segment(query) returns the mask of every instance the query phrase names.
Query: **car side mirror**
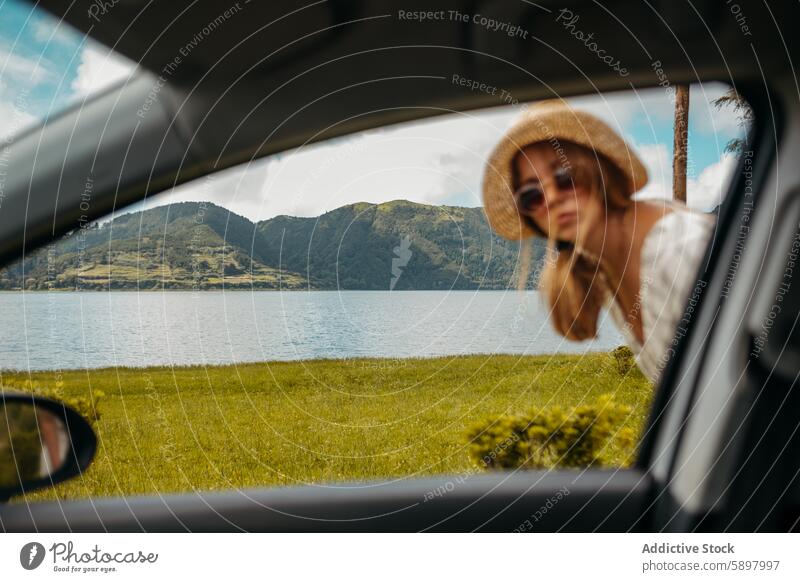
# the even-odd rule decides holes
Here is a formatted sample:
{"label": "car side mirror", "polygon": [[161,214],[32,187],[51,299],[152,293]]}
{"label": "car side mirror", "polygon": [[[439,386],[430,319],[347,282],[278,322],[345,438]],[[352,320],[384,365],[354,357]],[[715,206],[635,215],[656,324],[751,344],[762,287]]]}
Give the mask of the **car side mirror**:
{"label": "car side mirror", "polygon": [[62,482],[82,473],[90,464],[97,449],[97,438],[88,421],[75,411],[62,403],[51,399],[26,393],[0,392],[0,501],[7,501],[10,497]]}

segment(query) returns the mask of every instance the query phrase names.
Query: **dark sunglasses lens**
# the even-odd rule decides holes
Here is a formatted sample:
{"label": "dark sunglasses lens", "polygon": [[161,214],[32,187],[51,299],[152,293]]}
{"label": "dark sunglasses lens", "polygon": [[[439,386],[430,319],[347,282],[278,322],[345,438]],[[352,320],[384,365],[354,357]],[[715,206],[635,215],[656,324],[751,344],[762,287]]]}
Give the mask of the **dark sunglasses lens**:
{"label": "dark sunglasses lens", "polygon": [[574,184],[572,175],[569,171],[563,168],[560,168],[555,172],[554,177],[555,183],[558,188],[562,190],[567,190],[573,188]]}
{"label": "dark sunglasses lens", "polygon": [[536,209],[543,203],[544,195],[541,189],[537,187],[529,187],[519,193],[519,206],[525,211],[531,211]]}

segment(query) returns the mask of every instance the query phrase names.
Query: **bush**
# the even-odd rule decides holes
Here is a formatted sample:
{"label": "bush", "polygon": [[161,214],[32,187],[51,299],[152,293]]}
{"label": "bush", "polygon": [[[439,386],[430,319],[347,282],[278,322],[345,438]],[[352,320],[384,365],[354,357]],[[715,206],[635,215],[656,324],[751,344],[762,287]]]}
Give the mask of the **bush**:
{"label": "bush", "polygon": [[474,425],[468,432],[470,458],[477,466],[489,469],[523,468],[527,469],[608,466],[607,458],[612,457],[611,450],[615,447],[631,449],[634,442],[633,430],[622,425],[632,412],[630,407],[613,402],[609,395],[603,395],[593,404],[580,406],[568,413],[558,406],[534,410],[528,415],[504,416]]}
{"label": "bush", "polygon": [[632,351],[628,346],[622,345],[613,350],[611,354],[616,366],[616,368],[620,375],[625,376],[633,370],[638,370],[634,355]]}
{"label": "bush", "polygon": [[33,408],[22,406],[6,406],[0,419],[0,487],[18,487],[21,482],[29,481],[40,477],[41,442],[37,426],[37,418]]}
{"label": "bush", "polygon": [[63,389],[63,381],[56,382],[55,387],[49,387],[33,386],[30,380],[22,381],[16,381],[4,380],[1,389],[13,390],[31,393],[61,402],[72,408],[76,411],[85,419],[93,425],[102,417],[99,408],[99,402],[105,397],[105,393],[99,390],[93,390],[90,396],[65,396]]}
{"label": "bush", "polygon": [[[40,477],[41,472],[41,457],[42,445],[35,408],[27,406],[5,406],[5,413],[0,419],[0,487],[17,487],[19,483]],[[0,390],[10,390],[31,393],[59,401],[74,409],[93,426],[100,419],[99,402],[105,395],[102,391],[93,390],[90,397],[63,396],[63,381],[56,382],[54,387],[44,387],[34,386],[30,380],[3,380]],[[13,452],[13,456],[7,452],[3,454],[5,449]]]}
{"label": "bush", "polygon": [[92,390],[92,398],[86,397],[60,397],[47,390],[43,390],[38,392],[43,396],[62,402],[76,411],[93,426],[101,417],[101,414],[98,406],[100,401],[105,395],[102,391],[96,390]]}

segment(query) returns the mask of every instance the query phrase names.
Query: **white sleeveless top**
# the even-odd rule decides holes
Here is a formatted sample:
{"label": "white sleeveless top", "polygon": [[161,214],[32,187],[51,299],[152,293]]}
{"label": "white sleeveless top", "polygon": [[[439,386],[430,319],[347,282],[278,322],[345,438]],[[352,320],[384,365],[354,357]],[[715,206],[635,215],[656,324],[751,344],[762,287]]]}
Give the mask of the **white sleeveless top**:
{"label": "white sleeveless top", "polygon": [[716,222],[716,216],[691,209],[681,202],[666,199],[666,205],[674,209],[655,222],[643,241],[641,251],[639,299],[632,308],[641,310],[644,345],[639,343],[623,310],[609,289],[605,290],[605,306],[633,352],[638,366],[651,381],[657,382],[674,346],[672,341],[685,334],[696,305],[696,299],[704,285],[702,281],[695,282],[699,267]]}

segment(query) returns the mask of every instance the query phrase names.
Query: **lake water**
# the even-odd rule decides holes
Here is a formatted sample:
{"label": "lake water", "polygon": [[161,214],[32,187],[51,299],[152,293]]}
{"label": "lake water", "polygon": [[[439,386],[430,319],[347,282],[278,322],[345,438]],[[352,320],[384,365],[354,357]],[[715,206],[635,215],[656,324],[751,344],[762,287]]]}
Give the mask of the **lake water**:
{"label": "lake water", "polygon": [[547,310],[536,292],[496,291],[451,291],[211,292],[0,292],[0,368],[39,370],[131,366],[208,364],[322,358],[379,357],[396,358],[477,353],[520,354],[577,353],[612,349],[625,342],[607,314],[603,314],[598,338],[589,342],[570,342],[555,334],[547,318]]}

